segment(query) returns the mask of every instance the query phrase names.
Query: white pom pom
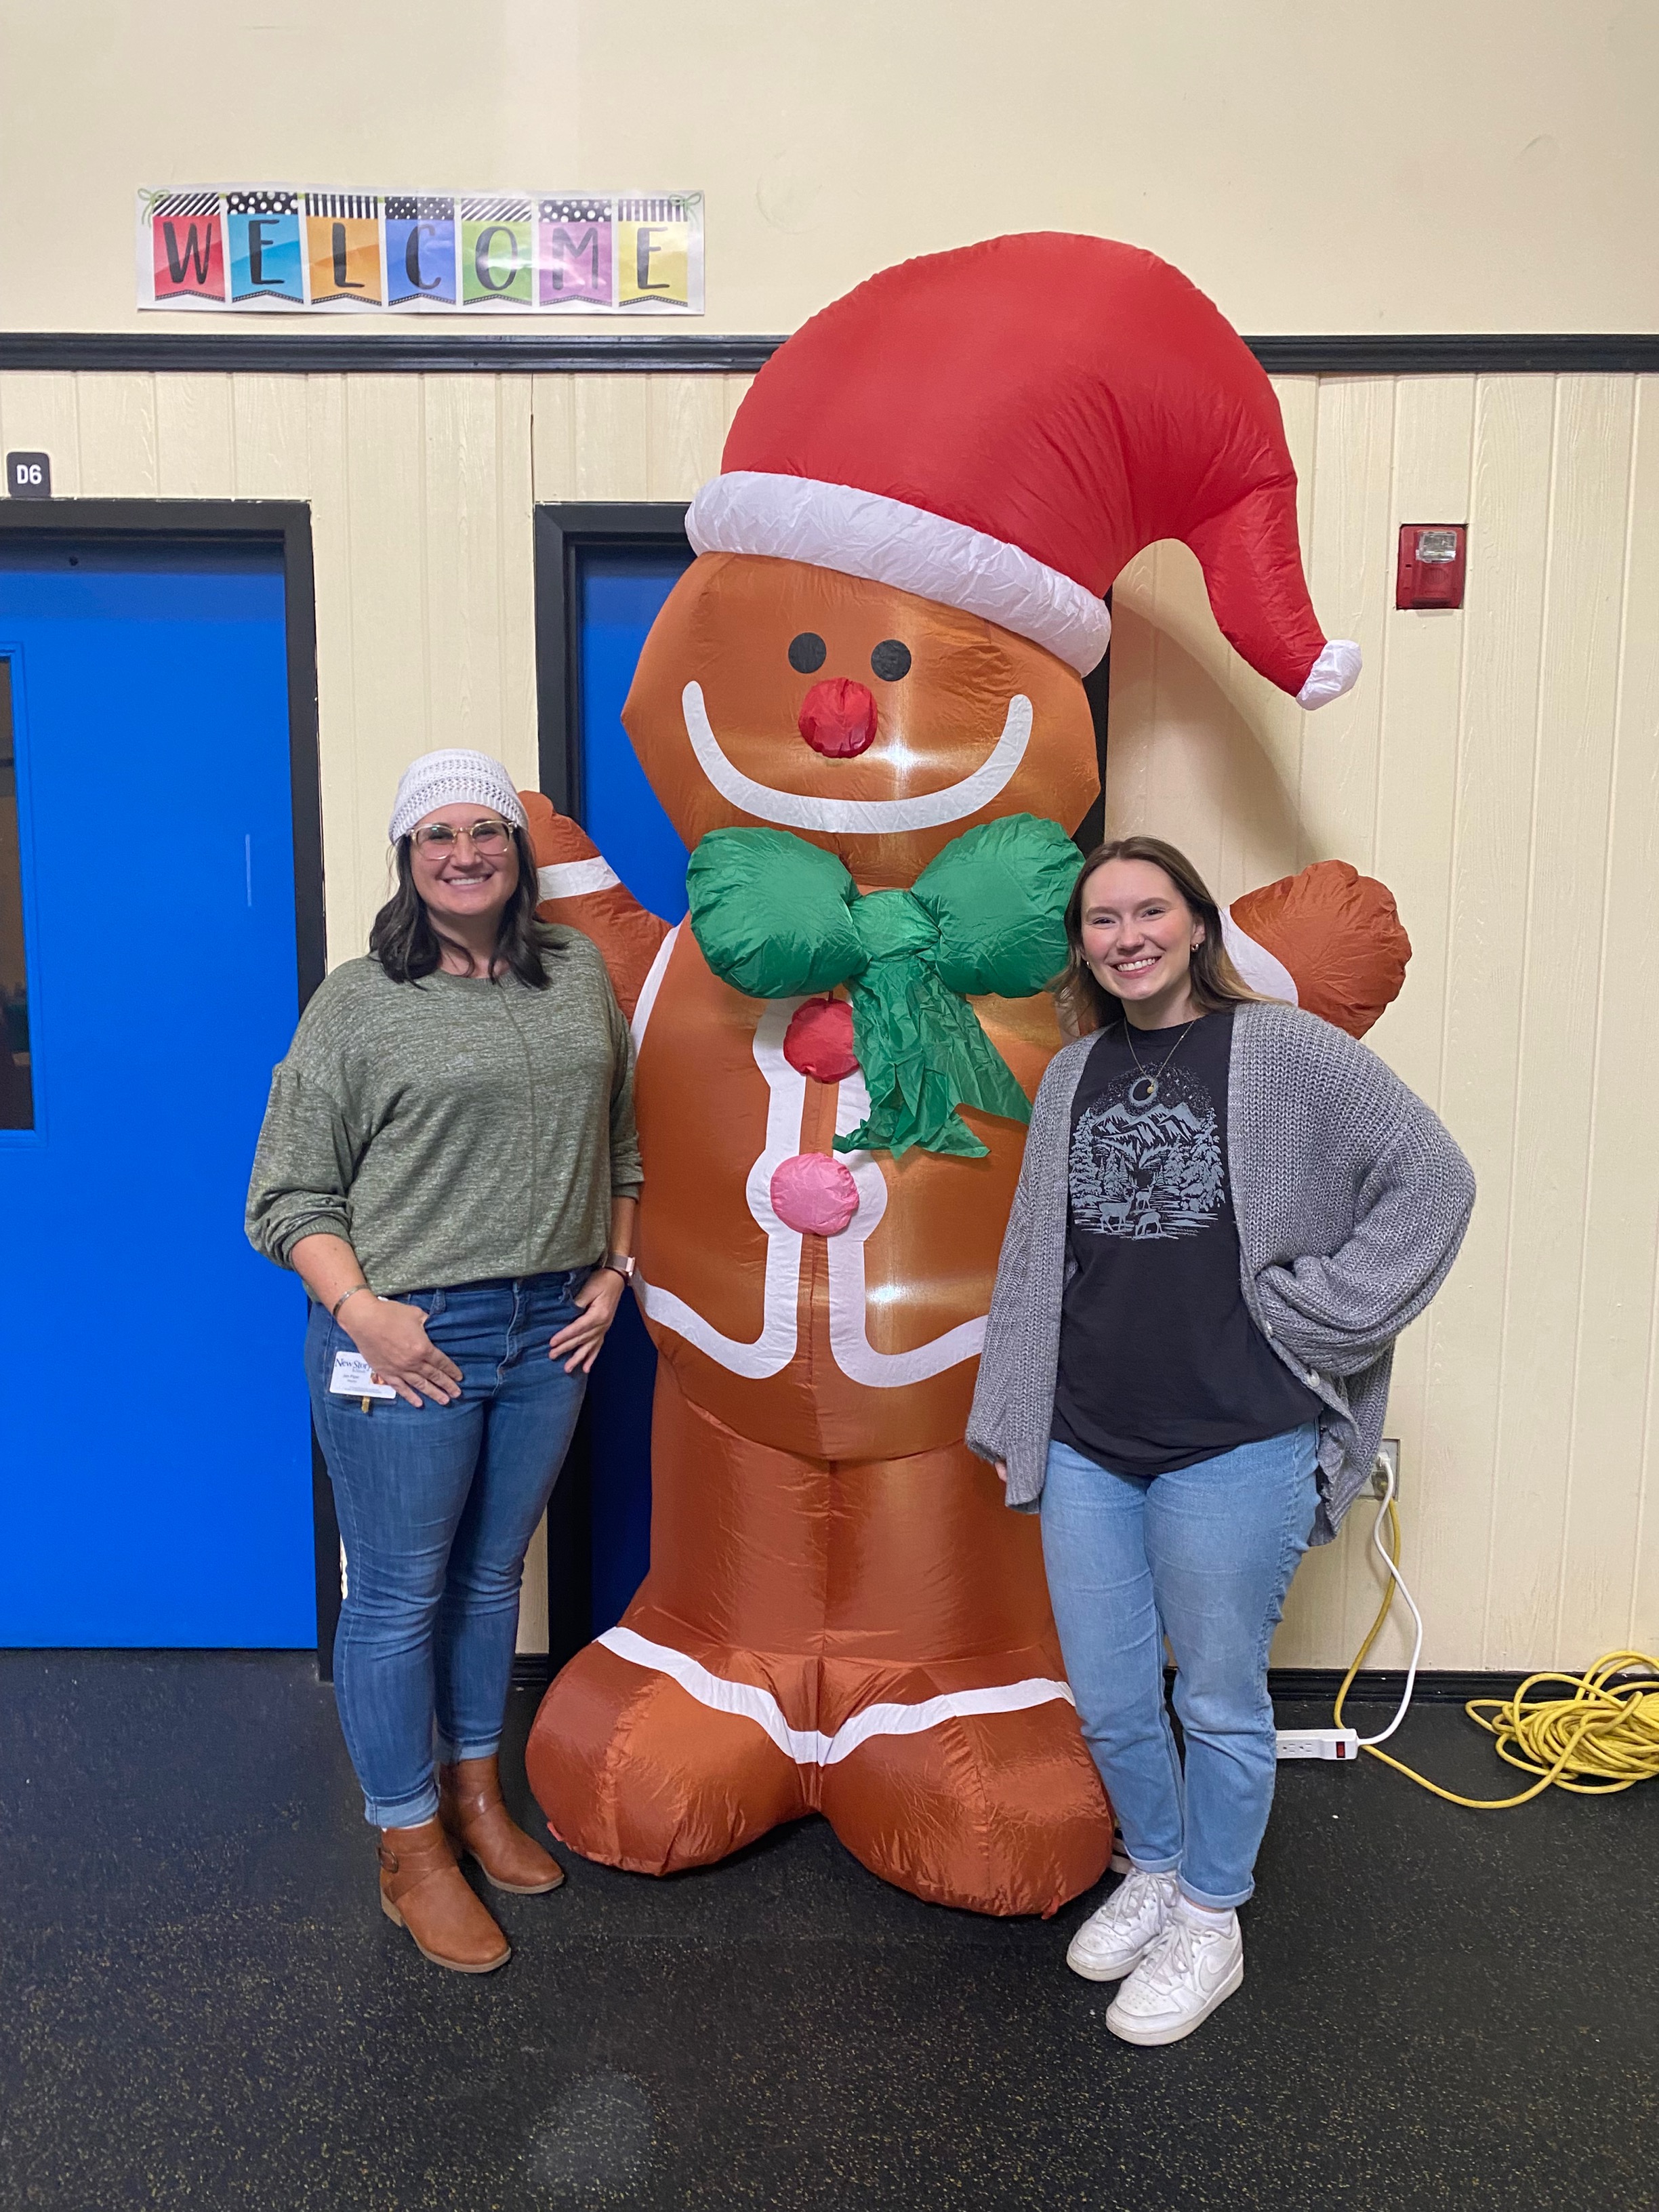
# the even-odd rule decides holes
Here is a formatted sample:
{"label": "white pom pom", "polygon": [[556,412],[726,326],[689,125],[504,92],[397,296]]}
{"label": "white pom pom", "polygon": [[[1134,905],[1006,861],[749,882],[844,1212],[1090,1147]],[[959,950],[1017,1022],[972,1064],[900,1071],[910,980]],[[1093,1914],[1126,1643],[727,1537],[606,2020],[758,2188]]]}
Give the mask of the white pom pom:
{"label": "white pom pom", "polygon": [[1334,640],[1327,641],[1297,697],[1297,704],[1308,710],[1316,709],[1334,701],[1352,688],[1362,669],[1361,647],[1352,641]]}

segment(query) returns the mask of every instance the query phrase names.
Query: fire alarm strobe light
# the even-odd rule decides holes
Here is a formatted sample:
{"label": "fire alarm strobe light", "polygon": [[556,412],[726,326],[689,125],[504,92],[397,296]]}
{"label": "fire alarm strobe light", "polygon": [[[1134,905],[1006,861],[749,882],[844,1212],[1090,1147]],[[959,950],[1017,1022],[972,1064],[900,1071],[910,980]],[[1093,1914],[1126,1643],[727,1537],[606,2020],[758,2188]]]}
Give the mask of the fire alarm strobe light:
{"label": "fire alarm strobe light", "polygon": [[1467,543],[1467,525],[1404,525],[1400,528],[1395,605],[1400,610],[1439,610],[1460,608],[1463,602]]}

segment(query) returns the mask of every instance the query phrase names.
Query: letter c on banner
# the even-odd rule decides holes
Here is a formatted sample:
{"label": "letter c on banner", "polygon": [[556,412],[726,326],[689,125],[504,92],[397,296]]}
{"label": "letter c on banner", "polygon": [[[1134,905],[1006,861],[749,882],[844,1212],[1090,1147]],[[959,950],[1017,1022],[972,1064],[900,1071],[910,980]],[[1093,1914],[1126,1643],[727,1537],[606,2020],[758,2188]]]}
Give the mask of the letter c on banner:
{"label": "letter c on banner", "polygon": [[441,280],[436,276],[428,280],[422,277],[421,271],[421,247],[422,240],[432,234],[437,228],[434,223],[422,222],[411,225],[406,242],[404,257],[406,274],[412,287],[421,290],[435,289]]}

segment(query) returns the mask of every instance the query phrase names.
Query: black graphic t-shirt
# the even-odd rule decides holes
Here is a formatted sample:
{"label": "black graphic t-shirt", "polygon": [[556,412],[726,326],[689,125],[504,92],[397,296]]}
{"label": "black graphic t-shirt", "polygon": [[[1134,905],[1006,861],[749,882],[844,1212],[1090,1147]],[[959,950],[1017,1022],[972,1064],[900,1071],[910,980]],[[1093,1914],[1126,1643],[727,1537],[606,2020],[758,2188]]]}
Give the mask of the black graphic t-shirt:
{"label": "black graphic t-shirt", "polygon": [[1069,1170],[1069,1249],[1074,1266],[1065,1290],[1053,1437],[1113,1471],[1153,1477],[1300,1425],[1317,1416],[1320,1402],[1278,1358],[1251,1321],[1241,1291],[1239,1246],[1227,1170],[1226,1106],[1233,1016],[1230,1008],[1198,1018],[1182,1040],[1182,1027],[1133,1033],[1133,1050],[1121,1021],[1102,1031],[1088,1058],[1073,1103]]}

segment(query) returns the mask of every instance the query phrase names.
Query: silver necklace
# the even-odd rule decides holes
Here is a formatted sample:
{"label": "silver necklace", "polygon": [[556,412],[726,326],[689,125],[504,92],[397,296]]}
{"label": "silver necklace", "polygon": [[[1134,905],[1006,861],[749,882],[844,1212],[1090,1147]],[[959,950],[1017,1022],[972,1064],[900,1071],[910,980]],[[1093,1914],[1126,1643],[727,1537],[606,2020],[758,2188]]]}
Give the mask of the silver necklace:
{"label": "silver necklace", "polygon": [[1160,1079],[1178,1052],[1199,1017],[1195,1017],[1182,1029],[1179,1036],[1155,1072],[1148,1072],[1139,1060],[1133,1041],[1133,1031],[1126,1014],[1124,1018],[1125,1036],[1139,1075],[1130,1084],[1127,1093],[1129,1104],[1142,1109],[1154,1103],[1159,1095]]}

